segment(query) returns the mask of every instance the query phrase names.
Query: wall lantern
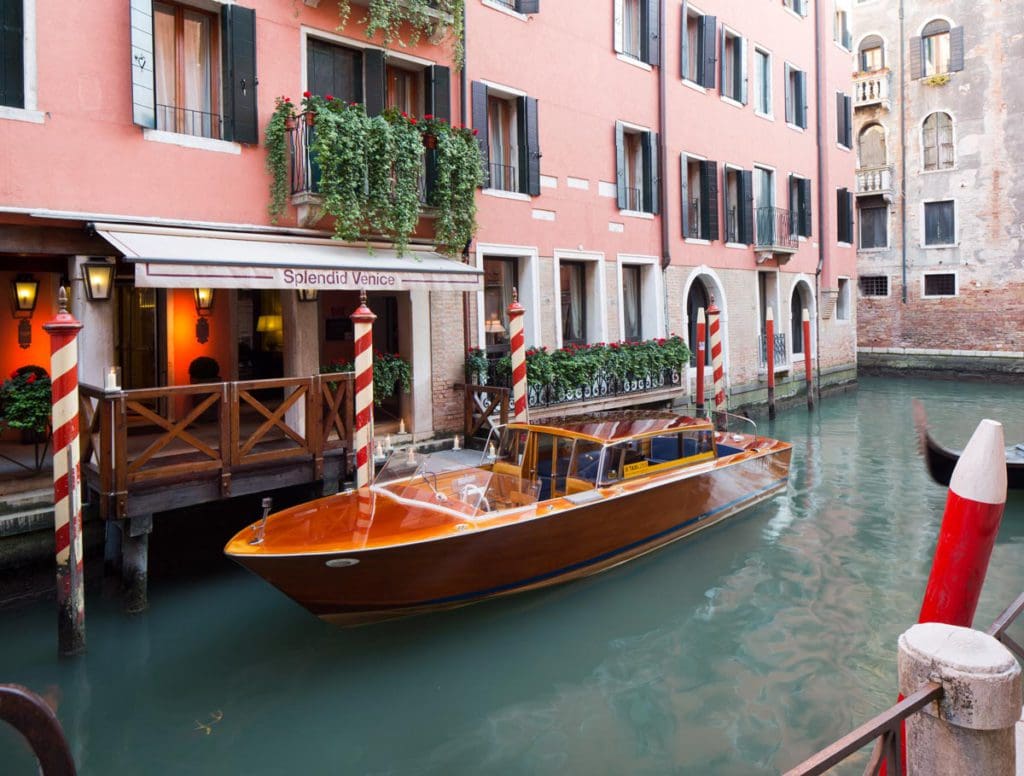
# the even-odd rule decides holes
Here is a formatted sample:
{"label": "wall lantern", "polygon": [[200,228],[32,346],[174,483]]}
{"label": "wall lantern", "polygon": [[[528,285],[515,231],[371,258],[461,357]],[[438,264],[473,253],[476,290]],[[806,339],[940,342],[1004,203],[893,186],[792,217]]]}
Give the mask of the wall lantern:
{"label": "wall lantern", "polygon": [[493,318],[489,318],[485,323],[485,333],[490,334],[505,335],[505,328],[499,318],[495,317]]}
{"label": "wall lantern", "polygon": [[31,329],[30,320],[36,306],[39,284],[31,274],[18,274],[11,283],[13,312],[14,319],[21,319],[18,328],[18,343],[21,348],[26,349],[31,345]]}
{"label": "wall lantern", "polygon": [[89,259],[82,267],[86,295],[89,301],[108,301],[111,297],[115,267],[114,264],[101,259]]}
{"label": "wall lantern", "polygon": [[212,312],[214,297],[214,291],[210,288],[196,288],[194,292],[196,310],[198,318],[196,324],[196,339],[201,344],[205,344],[209,339],[210,328],[207,318]]}
{"label": "wall lantern", "polygon": [[296,290],[299,302],[316,302],[318,298],[318,289],[301,288]]}

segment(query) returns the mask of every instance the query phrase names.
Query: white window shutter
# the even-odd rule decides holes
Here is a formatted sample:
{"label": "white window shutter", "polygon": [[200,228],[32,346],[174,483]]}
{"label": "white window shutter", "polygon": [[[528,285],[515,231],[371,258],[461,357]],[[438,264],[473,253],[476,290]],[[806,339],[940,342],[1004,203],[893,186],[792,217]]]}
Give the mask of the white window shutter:
{"label": "white window shutter", "polygon": [[614,4],[614,50],[618,53],[622,53],[624,48],[623,35],[623,0],[613,0]]}

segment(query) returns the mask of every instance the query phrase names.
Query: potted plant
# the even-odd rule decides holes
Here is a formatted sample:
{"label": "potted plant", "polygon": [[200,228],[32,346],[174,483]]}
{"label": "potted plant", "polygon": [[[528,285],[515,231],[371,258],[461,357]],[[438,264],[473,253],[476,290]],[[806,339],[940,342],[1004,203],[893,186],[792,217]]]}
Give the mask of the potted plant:
{"label": "potted plant", "polygon": [[[376,353],[373,364],[373,387],[375,404],[380,405],[384,399],[389,398],[395,395],[397,386],[401,386],[402,392],[408,393],[411,389],[411,368],[409,363],[396,354]],[[320,366],[320,374],[345,373],[354,372],[354,364],[343,360]]]}
{"label": "potted plant", "polygon": [[0,387],[0,420],[6,428],[21,430],[22,443],[38,443],[46,440],[50,423],[52,409],[51,382],[45,370],[37,366],[25,366],[11,373],[9,377]]}

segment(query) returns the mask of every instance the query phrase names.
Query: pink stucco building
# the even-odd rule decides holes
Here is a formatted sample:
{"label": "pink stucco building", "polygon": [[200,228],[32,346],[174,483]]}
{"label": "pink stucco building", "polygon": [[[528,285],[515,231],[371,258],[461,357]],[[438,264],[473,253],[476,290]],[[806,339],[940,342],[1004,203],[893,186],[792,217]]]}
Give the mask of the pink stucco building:
{"label": "pink stucco building", "polygon": [[[0,0],[0,283],[39,282],[34,312],[0,316],[0,371],[48,362],[40,325],[52,314],[57,284],[70,286],[73,310],[87,327],[81,340],[82,380],[101,387],[111,366],[120,368],[120,386],[136,388],[315,374],[324,363],[352,357],[347,317],[356,304],[361,270],[379,270],[398,280],[369,289],[379,349],[400,354],[412,364],[412,391],[385,403],[378,417],[423,438],[461,428],[463,363],[467,343],[501,355],[507,330],[504,309],[515,286],[527,311],[527,343],[545,345],[651,338],[678,331],[692,341],[695,310],[714,299],[722,312],[730,405],[755,402],[764,386],[762,328],[766,308],[774,308],[781,389],[809,355],[817,360],[823,383],[851,380],[855,373],[855,308],[850,299],[853,178],[848,94],[852,61],[841,0],[702,0],[465,0],[465,70],[455,67],[451,36],[428,35],[409,46],[367,37],[358,3],[340,29],[336,0],[222,2],[209,0],[59,6],[34,0]],[[477,197],[479,229],[462,262],[432,253],[430,217],[423,218],[413,259],[393,256],[384,245],[327,243],[331,225],[319,216],[316,192],[299,187],[279,222],[270,221],[264,131],[277,97],[308,92],[439,117],[477,129],[489,176]],[[111,299],[93,301],[83,291],[83,266],[100,260],[116,267]],[[284,270],[304,267],[351,269],[317,285],[318,298],[306,302]],[[804,343],[792,322],[804,306],[816,320],[811,343]],[[197,310],[194,288],[213,289],[213,307]]]}

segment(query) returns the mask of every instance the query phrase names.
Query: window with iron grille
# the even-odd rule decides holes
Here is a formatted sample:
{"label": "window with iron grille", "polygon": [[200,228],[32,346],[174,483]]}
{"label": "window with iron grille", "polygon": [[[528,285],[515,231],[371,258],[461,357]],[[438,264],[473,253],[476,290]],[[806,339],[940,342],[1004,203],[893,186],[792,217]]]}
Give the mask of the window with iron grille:
{"label": "window with iron grille", "polygon": [[940,274],[929,274],[924,276],[924,296],[956,296],[956,276],[952,273],[942,273]]}
{"label": "window with iron grille", "polygon": [[861,295],[867,297],[885,297],[889,295],[887,276],[860,276],[859,281]]}

